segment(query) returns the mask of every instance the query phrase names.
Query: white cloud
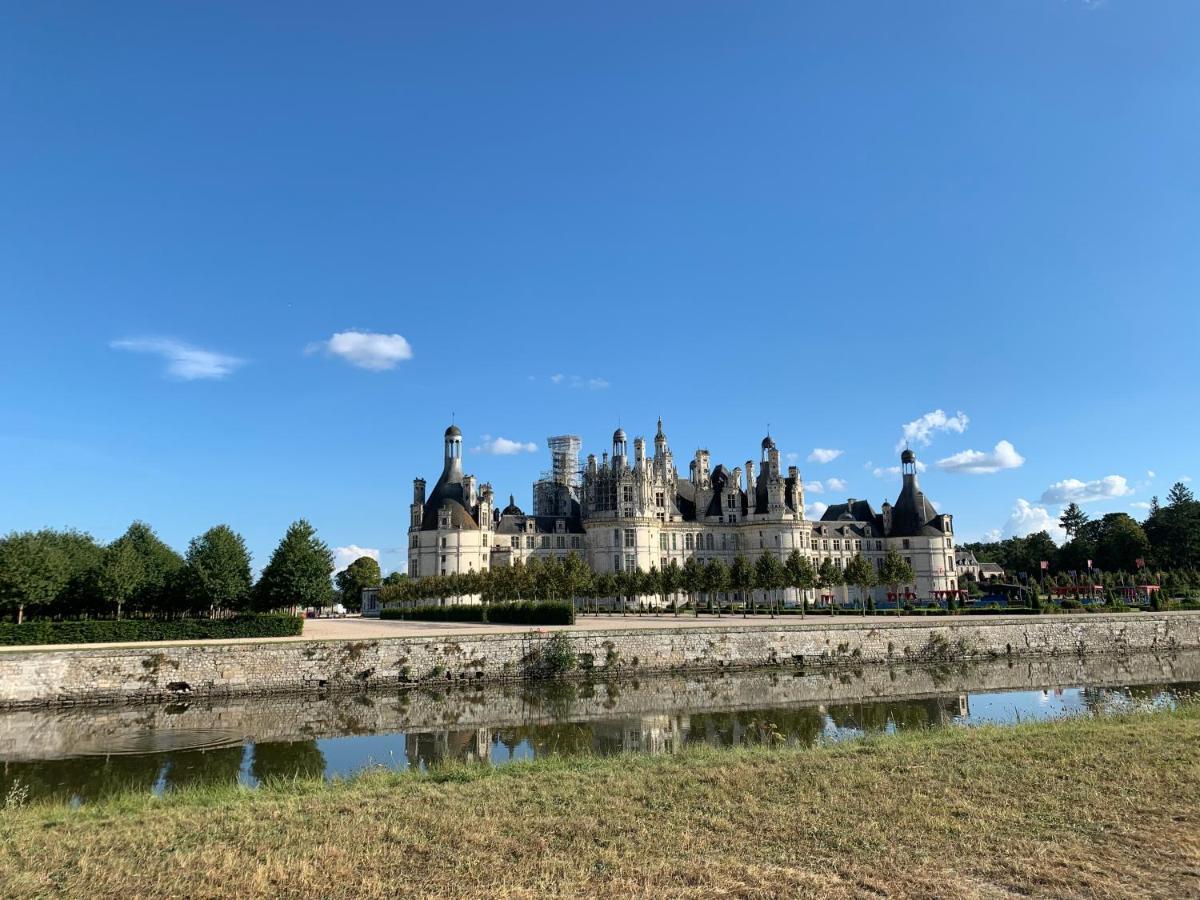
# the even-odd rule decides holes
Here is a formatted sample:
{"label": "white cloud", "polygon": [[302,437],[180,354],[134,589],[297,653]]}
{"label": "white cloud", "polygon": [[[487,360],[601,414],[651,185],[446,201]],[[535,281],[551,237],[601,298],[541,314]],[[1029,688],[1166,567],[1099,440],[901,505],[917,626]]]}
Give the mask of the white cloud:
{"label": "white cloud", "polygon": [[1178,480],[1183,483],[1189,483],[1193,480],[1192,477],[1188,475],[1183,475]]}
{"label": "white cloud", "polygon": [[936,466],[945,471],[978,474],[988,474],[1020,467],[1026,460],[1018,453],[1012,443],[1006,440],[1000,440],[991,452],[966,450],[937,461]]}
{"label": "white cloud", "polygon": [[983,542],[999,542],[1002,538],[1002,534],[1001,529],[991,529],[985,532],[982,538]]}
{"label": "white cloud", "polygon": [[947,432],[964,433],[969,423],[969,417],[961,411],[950,417],[941,409],[936,409],[902,426],[902,437],[895,447],[897,451],[909,443],[917,443],[923,446],[928,446],[936,432]]}
{"label": "white cloud", "polygon": [[398,363],[412,358],[412,347],[402,335],[355,331],[336,332],[328,341],[315,342],[307,346],[305,352],[309,354],[322,351],[341,358],[355,366],[373,371],[382,371],[394,368]]}
{"label": "white cloud", "polygon": [[825,483],[827,488],[831,491],[844,491],[847,487],[847,482],[838,478],[828,478]]}
{"label": "white cloud", "polygon": [[787,452],[784,457],[790,462],[796,462],[799,458],[799,454],[795,452]]}
{"label": "white cloud", "polygon": [[1110,475],[1101,479],[1085,482],[1078,479],[1066,479],[1050,485],[1042,494],[1040,502],[1053,504],[1084,503],[1127,496],[1135,492],[1128,485],[1125,477],[1118,475]]}
{"label": "white cloud", "polygon": [[817,480],[812,480],[804,483],[805,490],[807,493],[814,494],[824,493],[824,487],[821,481]]}
{"label": "white cloud", "polygon": [[[889,467],[877,467],[872,470],[873,475],[880,478],[887,477],[898,477],[902,474],[900,466],[891,466]],[[924,473],[927,469],[927,465],[918,459],[915,465],[917,473]]]}
{"label": "white cloud", "polygon": [[1157,476],[1154,470],[1147,470],[1146,474],[1148,479],[1153,479]]}
{"label": "white cloud", "polygon": [[1150,503],[1146,501],[1135,501],[1130,504],[1131,508],[1142,510],[1148,510],[1152,507]]}
{"label": "white cloud", "polygon": [[840,449],[814,448],[807,457],[807,461],[822,464],[828,463],[843,455],[844,451]]}
{"label": "white cloud", "polygon": [[366,548],[351,544],[347,546],[334,548],[334,554],[335,574],[344,570],[354,561],[364,556],[369,557],[379,563],[380,555],[380,550],[376,548]]}
{"label": "white cloud", "polygon": [[194,347],[175,339],[150,337],[111,341],[110,346],[114,349],[159,355],[167,361],[166,374],[182,380],[217,379],[224,378],[246,362],[242,359]]}
{"label": "white cloud", "polygon": [[805,514],[808,519],[813,520],[819,520],[824,514],[828,508],[827,504],[818,501],[811,504],[806,504],[805,509]]}
{"label": "white cloud", "polygon": [[548,379],[552,384],[565,386],[574,389],[602,390],[610,387],[610,383],[607,379],[595,376],[587,377],[576,375],[566,375],[562,373],[554,373]]}
{"label": "white cloud", "polygon": [[1035,505],[1024,499],[1019,498],[1002,530],[1003,538],[1022,537],[1044,531],[1048,532],[1051,538],[1058,544],[1064,543],[1066,537],[1058,518],[1052,515],[1046,507]]}
{"label": "white cloud", "polygon": [[485,453],[493,455],[514,455],[525,452],[534,454],[538,449],[538,445],[533,442],[527,442],[515,441],[502,437],[493,438],[485,433],[481,444],[471,448],[474,453]]}

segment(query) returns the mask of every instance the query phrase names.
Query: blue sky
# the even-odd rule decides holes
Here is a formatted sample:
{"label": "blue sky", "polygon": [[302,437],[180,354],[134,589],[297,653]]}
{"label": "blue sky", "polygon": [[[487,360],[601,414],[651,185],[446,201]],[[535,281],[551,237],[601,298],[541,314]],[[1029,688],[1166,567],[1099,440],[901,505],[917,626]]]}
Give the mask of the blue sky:
{"label": "blue sky", "polygon": [[[922,484],[966,539],[1038,528],[1074,496],[1093,514],[1130,510],[1200,469],[1197,458],[1200,312],[1200,5],[1193,2],[1018,0],[1002,3],[319,4],[6,4],[0,24],[0,530],[75,525],[107,540],[141,517],[176,547],[218,521],[243,531],[260,567],[291,519],[307,516],[332,546],[378,549],[386,570],[400,565],[413,476],[437,477],[443,430],[453,413],[471,448],[502,437],[511,453],[468,452],[467,468],[527,506],[547,435],[575,431],[599,453],[616,425],[649,436],[660,413],[678,458],[703,445],[730,466],[754,456],[767,425],[810,484],[811,503],[895,497],[894,465],[905,425],[926,469]],[[814,449],[842,451],[828,463],[808,460]]]}

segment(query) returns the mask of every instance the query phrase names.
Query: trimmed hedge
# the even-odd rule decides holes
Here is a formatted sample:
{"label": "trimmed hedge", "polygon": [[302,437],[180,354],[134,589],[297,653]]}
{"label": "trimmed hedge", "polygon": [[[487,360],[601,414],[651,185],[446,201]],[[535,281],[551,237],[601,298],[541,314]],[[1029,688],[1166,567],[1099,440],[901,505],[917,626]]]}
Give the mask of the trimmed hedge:
{"label": "trimmed hedge", "polygon": [[137,642],[177,640],[299,636],[303,628],[303,620],[297,616],[274,614],[245,614],[223,619],[144,620],[137,619],[103,620],[33,621],[20,624],[0,623],[0,645],[22,645]]}
{"label": "trimmed hedge", "polygon": [[531,601],[478,605],[426,606],[414,607],[393,607],[381,609],[380,614],[381,619],[492,623],[501,624],[556,625],[574,624],[575,619],[574,609],[569,602],[559,601],[532,602]]}

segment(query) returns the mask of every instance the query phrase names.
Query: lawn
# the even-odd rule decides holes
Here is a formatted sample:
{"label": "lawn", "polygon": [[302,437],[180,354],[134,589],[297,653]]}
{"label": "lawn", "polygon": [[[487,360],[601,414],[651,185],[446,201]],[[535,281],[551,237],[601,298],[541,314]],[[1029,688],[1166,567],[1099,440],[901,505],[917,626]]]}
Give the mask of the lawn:
{"label": "lawn", "polygon": [[43,803],[0,811],[0,896],[153,897],[629,896],[743,897],[808,896],[1200,896],[1200,705],[1176,711],[1022,725],[909,733],[811,749],[700,749],[673,756],[548,760],[499,768],[455,766],[426,775],[372,772],[349,781],[276,783],[260,789],[199,789],[161,798],[130,794],[77,809]]}

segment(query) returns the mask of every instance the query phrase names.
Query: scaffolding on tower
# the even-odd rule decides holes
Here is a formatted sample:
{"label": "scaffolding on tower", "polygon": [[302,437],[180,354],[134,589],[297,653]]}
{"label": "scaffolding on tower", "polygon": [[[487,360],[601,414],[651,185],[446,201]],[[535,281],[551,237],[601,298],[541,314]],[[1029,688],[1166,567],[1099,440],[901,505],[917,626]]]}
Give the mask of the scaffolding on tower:
{"label": "scaffolding on tower", "polygon": [[578,435],[560,435],[546,438],[551,455],[551,470],[543,471],[534,486],[534,515],[571,516],[574,512],[574,506],[578,503],[581,474],[579,456],[582,443]]}

